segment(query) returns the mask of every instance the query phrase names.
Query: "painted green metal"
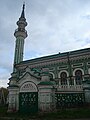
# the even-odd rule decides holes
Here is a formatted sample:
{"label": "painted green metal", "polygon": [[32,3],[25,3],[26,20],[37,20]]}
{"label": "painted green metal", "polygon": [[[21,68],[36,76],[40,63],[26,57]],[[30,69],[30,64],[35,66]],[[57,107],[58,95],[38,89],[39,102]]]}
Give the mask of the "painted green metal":
{"label": "painted green metal", "polygon": [[19,94],[19,111],[22,113],[34,113],[38,112],[38,93],[36,92],[23,92]]}
{"label": "painted green metal", "polygon": [[24,43],[24,38],[20,37],[19,36],[16,40],[16,44],[15,53],[14,64],[17,64],[21,62],[22,60],[23,62],[23,57]]}
{"label": "painted green metal", "polygon": [[67,107],[65,108],[69,107],[73,107],[82,106],[83,105],[85,101],[84,97],[84,93],[56,93],[56,102],[57,100],[56,105],[57,110],[58,109],[63,108]]}
{"label": "painted green metal", "polygon": [[44,82],[41,82],[37,85],[55,85],[50,81],[42,81]]}

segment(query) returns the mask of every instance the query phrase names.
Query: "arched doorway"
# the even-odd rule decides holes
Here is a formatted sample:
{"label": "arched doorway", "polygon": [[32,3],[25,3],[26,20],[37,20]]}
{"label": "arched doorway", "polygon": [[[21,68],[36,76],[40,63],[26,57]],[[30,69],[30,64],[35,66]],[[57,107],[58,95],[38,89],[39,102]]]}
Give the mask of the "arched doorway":
{"label": "arched doorway", "polygon": [[24,83],[20,88],[19,99],[19,111],[22,113],[36,113],[38,110],[38,94],[36,85],[32,82],[28,82]]}

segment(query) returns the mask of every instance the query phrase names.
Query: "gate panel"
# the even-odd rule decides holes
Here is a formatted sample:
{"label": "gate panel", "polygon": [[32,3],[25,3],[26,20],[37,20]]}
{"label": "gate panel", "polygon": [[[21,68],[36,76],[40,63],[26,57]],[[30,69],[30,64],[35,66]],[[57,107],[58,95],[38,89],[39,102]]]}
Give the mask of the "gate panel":
{"label": "gate panel", "polygon": [[85,100],[84,93],[56,93],[56,108],[58,109],[63,108],[67,107],[66,108],[70,107],[74,107],[81,106],[83,105]]}
{"label": "gate panel", "polygon": [[19,95],[19,109],[21,113],[34,113],[38,111],[38,92],[21,92]]}

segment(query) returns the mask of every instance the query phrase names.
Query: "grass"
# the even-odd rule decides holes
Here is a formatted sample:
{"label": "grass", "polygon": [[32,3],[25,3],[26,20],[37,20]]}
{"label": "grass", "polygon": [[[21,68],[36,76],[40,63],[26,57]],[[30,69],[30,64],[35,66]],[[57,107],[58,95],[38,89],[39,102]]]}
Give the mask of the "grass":
{"label": "grass", "polygon": [[82,118],[80,119],[85,118],[90,118],[90,108],[85,108],[87,107],[81,108],[66,109],[59,110],[56,112],[48,113],[44,113],[30,114],[26,115],[28,114],[13,113],[7,113],[7,107],[5,106],[0,106],[0,120],[8,120],[6,119],[11,120],[28,120],[32,119],[43,120],[49,120],[64,119],[72,119],[76,118],[74,119],[78,118]]}
{"label": "grass", "polygon": [[90,118],[90,108],[76,108],[74,109],[66,109],[60,110],[56,112],[43,114],[42,116],[39,116],[39,118],[44,118],[48,120],[59,119],[70,119],[83,118]]}

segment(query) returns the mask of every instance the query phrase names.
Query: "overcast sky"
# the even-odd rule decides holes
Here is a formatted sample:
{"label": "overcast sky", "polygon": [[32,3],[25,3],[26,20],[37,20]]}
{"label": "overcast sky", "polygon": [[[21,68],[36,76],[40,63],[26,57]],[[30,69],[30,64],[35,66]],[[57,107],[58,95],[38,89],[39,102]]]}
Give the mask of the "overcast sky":
{"label": "overcast sky", "polygon": [[[25,12],[26,19],[28,23],[28,26],[26,27],[27,33],[28,31],[28,36],[25,41],[24,54],[24,60],[28,60],[29,59],[38,57],[43,56],[55,54],[61,52],[71,51],[90,47],[90,0],[24,0],[26,5]],[[9,77],[10,79],[10,74],[12,73],[13,65],[15,42],[14,32],[17,27],[16,23],[20,16],[22,9],[23,0],[0,0],[0,87],[7,87],[8,79]]]}

